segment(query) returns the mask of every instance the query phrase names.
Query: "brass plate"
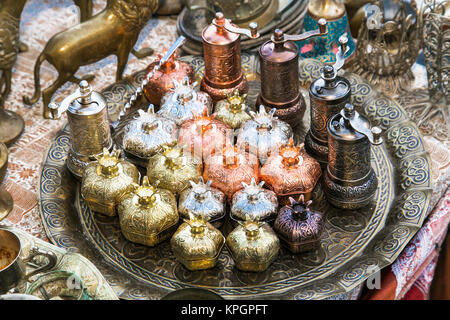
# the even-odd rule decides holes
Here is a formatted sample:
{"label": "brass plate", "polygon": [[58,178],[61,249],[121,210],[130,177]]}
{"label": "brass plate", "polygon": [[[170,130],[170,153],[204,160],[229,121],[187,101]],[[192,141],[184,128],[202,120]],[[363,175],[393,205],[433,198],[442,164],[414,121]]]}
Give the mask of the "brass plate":
{"label": "brass plate", "polygon": [[[423,140],[415,124],[409,121],[404,110],[399,104],[377,92],[359,77],[352,74],[346,74],[352,84],[353,102],[374,124],[382,127],[384,141],[383,145],[372,148],[372,164],[379,180],[379,184],[374,202],[368,207],[359,211],[348,211],[336,210],[325,201],[320,185],[314,191],[315,206],[326,213],[326,227],[320,249],[309,253],[294,255],[283,249],[279,257],[265,273],[247,273],[236,270],[228,252],[224,249],[215,268],[203,271],[191,272],[175,261],[168,240],[155,248],[129,243],[121,234],[117,219],[94,214],[79,197],[79,186],[64,165],[69,146],[69,136],[67,127],[58,134],[45,157],[40,178],[39,204],[42,220],[49,238],[59,246],[81,252],[94,261],[121,298],[134,299],[159,299],[174,290],[192,287],[202,287],[218,294],[227,299],[321,299],[339,296],[344,298],[374,272],[392,263],[423,223],[430,201],[432,188],[430,159],[424,148]],[[131,77],[110,86],[103,91],[108,100],[111,122],[115,121],[121,108],[143,79],[145,72],[141,71]],[[255,101],[259,88],[256,56],[243,54],[243,66],[250,82],[250,101]],[[306,88],[310,78],[318,73],[321,65],[311,60],[305,60],[299,64],[302,85]],[[309,126],[309,109],[296,132],[296,140],[301,142]],[[203,58],[188,56],[181,59],[191,62],[200,78],[203,70]]]}

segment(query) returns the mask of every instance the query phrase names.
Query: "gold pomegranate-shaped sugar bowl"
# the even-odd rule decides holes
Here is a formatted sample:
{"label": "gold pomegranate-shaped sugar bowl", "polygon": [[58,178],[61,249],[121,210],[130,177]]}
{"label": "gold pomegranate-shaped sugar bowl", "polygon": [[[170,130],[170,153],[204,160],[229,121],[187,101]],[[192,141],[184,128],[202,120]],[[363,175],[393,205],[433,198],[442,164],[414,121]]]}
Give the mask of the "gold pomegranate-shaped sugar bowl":
{"label": "gold pomegranate-shaped sugar bowl", "polygon": [[147,177],[144,176],[142,186],[134,185],[134,190],[127,193],[121,197],[117,208],[119,217],[121,230],[123,234],[129,241],[149,246],[154,246],[167,239],[172,235],[176,228],[178,223],[179,217],[177,210],[176,198],[173,193],[167,190],[158,188],[155,183],[155,186],[150,185]]}
{"label": "gold pomegranate-shaped sugar bowl", "polygon": [[228,94],[226,99],[221,100],[217,102],[214,108],[214,115],[216,119],[220,120],[234,129],[241,128],[242,124],[251,119],[251,117],[249,113],[249,109],[245,101],[247,94],[239,95],[239,91],[235,90],[233,94]]}
{"label": "gold pomegranate-shaped sugar bowl", "polygon": [[190,155],[190,152],[177,145],[171,147],[167,146],[163,146],[164,152],[155,155],[150,158],[147,167],[147,176],[151,184],[159,181],[160,187],[171,191],[177,195],[190,186],[190,180],[197,181],[202,173],[202,165],[201,161]]}
{"label": "gold pomegranate-shaped sugar bowl", "polygon": [[234,261],[236,266],[239,270],[246,271],[261,272],[267,269],[270,265],[277,257],[279,252],[280,244],[279,240],[275,233],[267,223],[258,221],[255,216],[249,216],[247,220],[243,222],[228,235],[226,242],[227,247]]}
{"label": "gold pomegranate-shaped sugar bowl", "polygon": [[211,224],[216,227],[219,228],[222,224],[225,213],[226,198],[223,192],[218,189],[211,187],[212,180],[204,183],[203,177],[200,177],[198,184],[194,181],[190,181],[191,187],[181,192],[179,200],[178,209],[181,218],[189,219],[189,214],[196,216],[207,216]]}
{"label": "gold pomegranate-shaped sugar bowl", "polygon": [[216,264],[221,251],[225,243],[225,239],[221,232],[209,223],[207,222],[208,217],[200,215],[195,217],[190,213],[190,219],[181,224],[171,239],[171,247],[174,254],[178,261],[191,271],[208,269],[214,267]]}
{"label": "gold pomegranate-shaped sugar bowl", "polygon": [[81,188],[81,195],[91,210],[110,216],[116,216],[116,209],[115,207],[120,196],[129,191],[133,188],[133,183],[139,183],[140,177],[140,173],[134,165],[124,160],[119,158],[120,154],[120,150],[114,150],[110,153],[105,147],[102,154],[97,161],[91,162],[85,168],[82,179]]}
{"label": "gold pomegranate-shaped sugar bowl", "polygon": [[139,116],[135,119],[131,120],[125,127],[122,143],[124,151],[140,158],[144,159],[148,159],[153,155],[162,149],[162,145],[172,145],[176,144],[178,131],[176,123],[159,115],[154,113],[154,106],[150,105],[147,112],[140,109],[138,112]]}

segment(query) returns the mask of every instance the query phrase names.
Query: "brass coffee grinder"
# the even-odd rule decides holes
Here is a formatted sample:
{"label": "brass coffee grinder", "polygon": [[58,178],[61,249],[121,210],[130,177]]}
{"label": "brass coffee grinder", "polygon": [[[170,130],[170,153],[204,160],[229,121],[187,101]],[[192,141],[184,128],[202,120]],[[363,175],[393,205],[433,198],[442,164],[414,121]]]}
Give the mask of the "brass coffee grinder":
{"label": "brass coffee grinder", "polygon": [[92,90],[89,84],[83,80],[76,91],[65,98],[60,105],[53,102],[48,105],[51,111],[52,119],[58,119],[63,112],[67,111],[70,132],[71,142],[66,164],[69,170],[76,178],[81,179],[85,166],[97,156],[103,153],[103,148],[111,149],[112,143],[111,134],[107,114],[107,106],[105,98],[99,93]]}
{"label": "brass coffee grinder", "polygon": [[215,102],[226,98],[228,94],[232,94],[237,89],[241,95],[248,92],[248,84],[241,66],[241,60],[240,37],[241,33],[251,38],[258,38],[257,24],[253,22],[248,25],[250,30],[237,27],[224,17],[223,13],[217,12],[215,18],[209,26],[205,27],[202,33],[202,39],[204,51],[205,69],[205,73],[201,83],[201,90],[208,93]]}
{"label": "brass coffee grinder", "polygon": [[371,166],[371,155],[370,151],[371,145],[378,145],[382,143],[381,130],[378,126],[371,127],[369,121],[363,116],[358,113],[351,104],[346,104],[344,108],[330,119],[327,124],[329,155],[328,157],[329,161],[326,172],[324,176],[324,192],[329,202],[333,205],[339,208],[351,210],[361,208],[369,204],[376,191],[377,185],[377,178],[374,171]]}
{"label": "brass coffee grinder", "polygon": [[328,161],[327,130],[326,126],[328,121],[333,115],[338,113],[350,100],[351,90],[349,81],[341,76],[337,76],[337,74],[344,64],[345,60],[344,56],[347,51],[347,38],[343,36],[339,39],[340,47],[336,57],[336,61],[334,65],[326,65],[322,70],[321,77],[312,82],[309,89],[310,105],[310,115],[311,119],[310,124],[310,128],[305,138],[305,150],[319,162],[324,169]]}
{"label": "brass coffee grinder", "polygon": [[275,116],[294,127],[301,121],[306,107],[305,102],[299,90],[299,83],[298,62],[299,52],[298,48],[294,42],[303,40],[327,34],[327,23],[325,19],[319,19],[319,29],[311,31],[298,35],[290,35],[284,34],[282,30],[276,29],[270,40],[264,43],[259,50],[259,58],[261,69],[261,91],[256,102],[256,106],[264,105],[267,111],[271,111],[272,107],[276,109]]}

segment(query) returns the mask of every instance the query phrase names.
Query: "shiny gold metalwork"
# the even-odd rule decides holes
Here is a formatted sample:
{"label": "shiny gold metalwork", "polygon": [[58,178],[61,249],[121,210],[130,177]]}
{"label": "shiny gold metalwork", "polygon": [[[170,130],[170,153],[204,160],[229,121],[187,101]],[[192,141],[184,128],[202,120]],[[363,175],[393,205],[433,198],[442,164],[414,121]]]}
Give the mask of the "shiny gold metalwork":
{"label": "shiny gold metalwork", "polygon": [[239,222],[240,225],[229,234],[226,240],[227,247],[238,269],[243,271],[260,272],[265,271],[277,257],[280,249],[280,243],[278,238],[273,230],[267,223],[258,221],[258,217],[252,215],[247,217],[246,222]]}
{"label": "shiny gold metalwork", "polygon": [[245,76],[240,64],[241,58],[240,39],[240,35],[244,34],[251,38],[255,38],[259,37],[257,30],[257,24],[252,22],[249,26],[250,30],[239,28],[224,17],[223,13],[218,12],[210,25],[205,28],[202,33],[202,37],[205,61],[205,71],[204,76],[201,82],[201,90],[208,93],[215,102],[226,98],[227,94],[233,93],[237,89],[241,95],[248,92],[248,84]]}
{"label": "shiny gold metalwork", "polygon": [[215,118],[220,120],[234,129],[240,128],[244,122],[251,119],[249,112],[250,111],[245,101],[247,96],[247,94],[240,95],[238,90],[234,90],[233,94],[227,94],[227,98],[219,101],[215,104],[214,114],[213,114]]}
{"label": "shiny gold metalwork", "polygon": [[151,184],[159,181],[160,187],[171,191],[177,195],[190,186],[190,180],[197,182],[202,173],[202,162],[190,154],[189,150],[185,150],[180,146],[176,145],[172,147],[163,146],[163,153],[154,155],[150,158],[147,167],[147,176]]}
{"label": "shiny gold metalwork", "polygon": [[225,239],[221,232],[214,227],[208,222],[209,218],[201,215],[195,217],[190,213],[190,219],[183,223],[174,234],[170,242],[173,253],[179,262],[183,264],[188,269],[192,271],[208,269],[214,267],[216,264],[221,251],[225,243]]}
{"label": "shiny gold metalwork", "polygon": [[291,138],[288,144],[280,148],[278,153],[272,154],[268,159],[265,165],[261,168],[261,172],[260,176],[262,180],[266,182],[267,186],[277,194],[280,205],[289,204],[288,197],[297,195],[304,194],[306,200],[310,199],[313,191],[322,173],[319,162],[310,156],[304,151],[303,144],[298,146],[294,146],[294,142]]}
{"label": "shiny gold metalwork", "polygon": [[289,198],[290,204],[281,208],[274,223],[274,229],[280,238],[282,243],[293,253],[298,253],[317,249],[320,245],[320,241],[324,228],[325,221],[323,213],[313,210],[309,208],[313,200],[310,200],[305,202],[303,193],[296,202],[293,198]]}
{"label": "shiny gold metalwork", "polygon": [[44,108],[43,113],[44,118],[50,118],[51,114],[48,105],[55,91],[67,81],[78,83],[82,80],[93,79],[92,75],[85,76],[81,79],[74,77],[79,67],[102,59],[112,54],[116,54],[118,62],[116,74],[116,80],[122,79],[122,74],[127,63],[130,52],[140,59],[154,53],[151,49],[147,48],[137,51],[133,49],[141,30],[158,7],[158,0],[108,0],[106,7],[103,11],[86,21],[57,34],[50,39],[36,61],[34,74],[35,80],[35,92],[32,98],[23,96],[24,103],[29,105],[37,102],[41,93],[39,72],[41,63],[48,60],[58,71],[58,77],[54,83],[42,92]]}
{"label": "shiny gold metalwork", "polygon": [[256,156],[241,149],[239,150],[237,146],[229,145],[223,148],[220,152],[214,154],[205,161],[203,177],[205,181],[212,180],[212,186],[224,192],[230,203],[234,193],[243,188],[242,183],[243,182],[250,184],[253,177],[257,183],[259,180],[259,163]]}
{"label": "shiny gold metalwork", "polygon": [[74,3],[79,7],[80,11],[80,22],[83,22],[87,20],[92,17],[93,5],[93,0],[74,0]]}
{"label": "shiny gold metalwork", "polygon": [[113,150],[110,154],[105,147],[102,155],[97,157],[97,161],[89,163],[86,167],[82,178],[81,187],[81,194],[84,199],[91,210],[110,216],[116,216],[116,206],[119,200],[119,197],[133,189],[133,183],[139,183],[140,177],[140,173],[134,165],[120,158],[120,150]]}
{"label": "shiny gold metalwork", "polygon": [[346,12],[344,3],[340,1],[336,0],[311,0],[308,5],[308,12],[310,16],[317,20],[321,18],[328,20],[336,20],[344,16]]}
{"label": "shiny gold metalwork", "polygon": [[17,54],[28,50],[27,46],[21,42],[19,37],[20,17],[26,0],[3,0],[0,6],[0,69],[1,73],[0,80],[0,141],[8,145],[12,143],[20,136],[24,129],[24,121],[20,115],[12,111],[3,109],[5,102],[11,90],[12,69],[17,58]]}
{"label": "shiny gold metalwork", "polygon": [[[0,187],[0,221],[4,219],[12,210],[14,205],[13,200],[9,192],[5,188]],[[6,174],[7,169],[8,165],[8,149],[4,143],[0,142],[0,184],[1,184]]]}
{"label": "shiny gold metalwork", "polygon": [[133,190],[123,195],[118,202],[117,209],[120,221],[120,227],[123,234],[129,241],[149,246],[154,246],[170,237],[175,230],[177,226],[179,218],[177,210],[176,198],[173,193],[167,190],[158,188],[156,182],[153,186],[149,184],[148,178],[145,175],[141,186],[135,185]]}

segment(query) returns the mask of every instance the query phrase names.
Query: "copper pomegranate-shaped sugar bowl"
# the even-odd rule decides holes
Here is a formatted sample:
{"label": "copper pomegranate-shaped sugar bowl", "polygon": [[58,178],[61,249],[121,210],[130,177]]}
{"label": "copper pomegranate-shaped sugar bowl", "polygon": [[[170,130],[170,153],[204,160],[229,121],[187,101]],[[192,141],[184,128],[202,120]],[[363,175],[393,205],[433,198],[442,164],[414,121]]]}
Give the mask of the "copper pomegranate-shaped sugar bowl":
{"label": "copper pomegranate-shaped sugar bowl", "polygon": [[249,113],[249,109],[245,101],[247,94],[240,95],[238,90],[235,90],[233,94],[228,94],[226,99],[221,100],[216,103],[214,110],[214,115],[216,119],[220,120],[234,129],[241,128],[242,124],[251,119],[251,117]]}
{"label": "copper pomegranate-shaped sugar bowl", "polygon": [[151,184],[159,180],[159,185],[160,187],[171,191],[177,195],[190,186],[190,180],[197,181],[202,173],[202,163],[191,155],[181,147],[176,145],[172,147],[164,146],[164,152],[155,155],[150,158],[147,167],[147,176]]}
{"label": "copper pomegranate-shaped sugar bowl", "polygon": [[81,195],[90,209],[108,216],[116,216],[116,205],[119,197],[133,188],[133,183],[139,183],[140,177],[140,173],[134,165],[124,160],[119,158],[120,154],[120,150],[114,150],[110,153],[105,147],[102,154],[97,161],[91,162],[86,166],[82,179],[81,186]]}
{"label": "copper pomegranate-shaped sugar bowl", "polygon": [[293,198],[289,198],[291,204],[282,207],[274,223],[274,228],[283,243],[291,252],[296,253],[312,250],[319,246],[321,237],[324,227],[324,217],[322,213],[317,211],[311,210],[309,207],[312,202],[311,199],[305,203],[303,195],[300,195],[299,200],[295,201]]}
{"label": "copper pomegranate-shaped sugar bowl", "polygon": [[258,185],[253,177],[250,184],[242,183],[243,189],[239,190],[233,195],[231,209],[231,218],[238,221],[246,221],[249,216],[255,216],[261,221],[273,221],[277,215],[278,207],[278,202],[276,194],[273,191],[263,188],[264,181],[261,181]]}
{"label": "copper pomegranate-shaped sugar bowl", "polygon": [[263,106],[260,106],[259,112],[257,113],[251,111],[250,114],[252,119],[244,123],[239,131],[237,139],[237,144],[239,148],[244,148],[251,153],[257,154],[261,164],[264,164],[272,152],[277,150],[279,146],[287,143],[289,139],[293,137],[293,133],[291,127],[285,122],[277,119],[277,117],[272,117],[276,109],[272,109],[268,114]]}
{"label": "copper pomegranate-shaped sugar bowl", "polygon": [[259,166],[257,157],[242,150],[238,150],[237,146],[230,145],[224,147],[221,151],[210,156],[205,162],[203,177],[206,181],[212,180],[212,186],[219,189],[224,192],[230,202],[234,193],[243,188],[242,182],[249,183],[251,182],[252,178],[259,182]]}
{"label": "copper pomegranate-shaped sugar bowl", "polygon": [[178,131],[176,123],[159,115],[154,113],[154,106],[150,105],[147,112],[140,109],[138,112],[139,116],[128,123],[125,128],[122,143],[123,148],[125,152],[143,159],[148,159],[160,150],[161,150],[163,145],[172,145],[176,144]]}
{"label": "copper pomegranate-shaped sugar bowl", "polygon": [[189,79],[186,78],[181,84],[174,79],[174,88],[161,99],[161,107],[158,113],[163,116],[174,121],[179,125],[181,125],[183,121],[193,118],[195,114],[202,114],[205,109],[207,109],[207,115],[211,114],[213,108],[212,101],[208,94],[204,92],[198,91],[195,89],[196,83],[189,84]]}
{"label": "copper pomegranate-shaped sugar bowl", "polygon": [[154,246],[170,237],[175,230],[177,226],[179,218],[177,210],[176,199],[173,193],[167,190],[158,188],[149,184],[148,178],[144,176],[142,186],[135,185],[133,190],[122,196],[117,207],[120,223],[121,230],[123,234],[129,241],[149,246]]}
{"label": "copper pomegranate-shaped sugar bowl", "polygon": [[[157,60],[150,64],[147,69],[147,83],[144,87],[143,91],[148,101],[151,103],[159,106],[161,102],[162,97],[174,88],[173,80],[181,82],[188,78],[190,83],[194,82],[195,75],[193,67],[188,63],[178,60],[176,52],[170,56],[169,59],[163,62],[160,60],[164,57],[160,54]],[[156,65],[160,64],[159,70],[154,70]]]}
{"label": "copper pomegranate-shaped sugar bowl", "polygon": [[293,139],[290,139],[288,144],[280,148],[278,152],[271,155],[264,166],[262,167],[260,176],[262,180],[266,182],[267,186],[275,192],[281,205],[289,204],[288,197],[303,194],[308,201],[322,173],[319,162],[310,156],[304,151],[303,146],[294,146]]}
{"label": "copper pomegranate-shaped sugar bowl", "polygon": [[243,271],[260,272],[265,271],[277,257],[279,252],[280,244],[279,240],[275,233],[267,223],[258,221],[257,217],[249,216],[247,220],[243,222],[228,235],[226,242],[227,247],[238,269]]}
{"label": "copper pomegranate-shaped sugar bowl", "polygon": [[196,216],[206,216],[209,218],[209,222],[216,227],[220,227],[222,225],[225,214],[225,209],[226,199],[224,193],[217,189],[212,187],[211,186],[212,180],[205,183],[201,176],[198,183],[190,180],[191,188],[185,189],[180,195],[178,209],[181,218],[189,218],[189,214]]}
{"label": "copper pomegranate-shaped sugar bowl", "polygon": [[216,264],[221,251],[225,243],[225,239],[221,232],[209,223],[207,222],[209,217],[201,216],[194,217],[191,213],[190,215],[190,219],[181,224],[171,239],[171,247],[174,254],[178,261],[191,271],[208,269],[214,267]]}
{"label": "copper pomegranate-shaped sugar bowl", "polygon": [[211,116],[207,116],[207,110],[205,109],[202,115],[194,115],[194,119],[189,119],[184,121],[180,129],[178,143],[187,147],[194,156],[200,159],[206,159],[215,151],[223,148],[226,143],[226,138],[231,139],[232,133],[232,129],[227,125]]}

